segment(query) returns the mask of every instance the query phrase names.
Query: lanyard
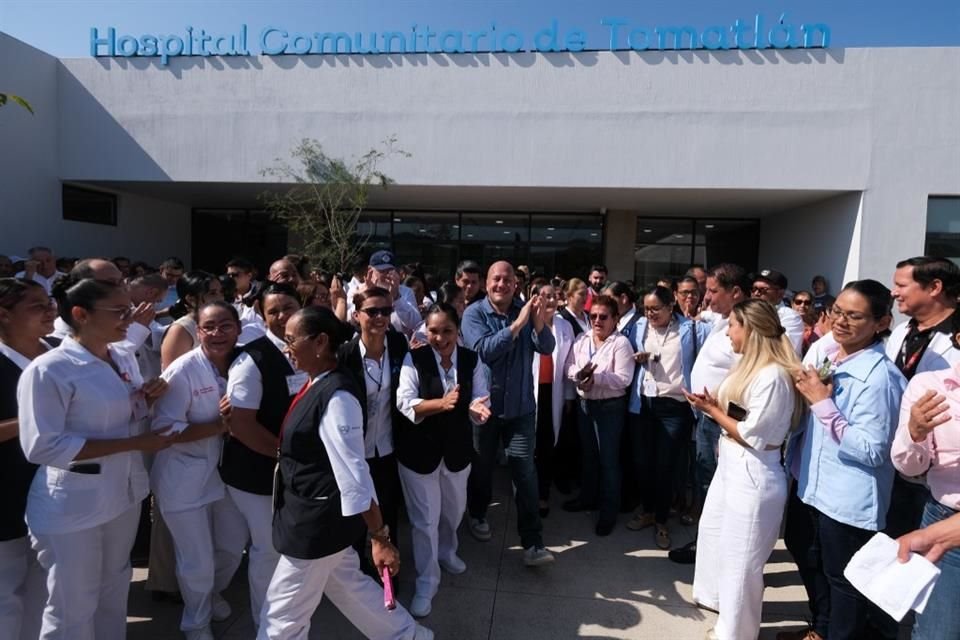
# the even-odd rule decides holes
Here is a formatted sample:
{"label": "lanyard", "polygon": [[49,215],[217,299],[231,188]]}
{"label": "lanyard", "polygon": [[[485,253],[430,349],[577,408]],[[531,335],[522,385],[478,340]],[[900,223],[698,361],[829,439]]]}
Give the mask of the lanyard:
{"label": "lanyard", "polygon": [[386,365],[385,361],[386,357],[386,349],[379,360],[379,378],[375,379],[370,373],[370,371],[367,366],[367,360],[373,360],[368,358],[364,357],[363,367],[366,376],[370,381],[376,385],[376,393],[379,394],[382,388],[383,378],[383,372]]}
{"label": "lanyard", "polygon": [[280,449],[285,427],[295,407],[298,403],[306,394],[312,385],[313,380],[308,380],[296,395],[292,401],[285,415],[278,436],[277,457],[279,460],[280,454]]}
{"label": "lanyard", "polygon": [[[664,332],[660,341],[658,355],[662,353],[664,347],[669,336],[670,330],[673,325],[673,320],[671,320]],[[649,328],[653,329],[655,337],[660,335],[659,330],[655,327],[650,326]]]}

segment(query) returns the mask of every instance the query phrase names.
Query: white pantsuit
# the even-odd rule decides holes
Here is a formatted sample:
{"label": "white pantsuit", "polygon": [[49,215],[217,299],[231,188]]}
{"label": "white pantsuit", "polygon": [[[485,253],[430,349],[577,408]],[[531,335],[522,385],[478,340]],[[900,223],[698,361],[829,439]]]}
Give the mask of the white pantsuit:
{"label": "white pantsuit", "polygon": [[15,640],[36,640],[39,636],[42,617],[46,599],[45,575],[30,544],[30,538],[26,536],[10,540],[0,541],[0,629],[3,636]]}
{"label": "white pantsuit", "polygon": [[267,603],[263,612],[257,640],[308,640],[311,616],[323,597],[327,596],[343,615],[367,637],[373,640],[409,640],[415,637],[417,625],[408,612],[401,606],[390,612],[384,608],[383,589],[360,570],[359,557],[351,546],[332,555],[313,560],[304,560],[281,555],[267,592]]}
{"label": "white pantsuit", "polygon": [[272,497],[250,493],[227,485],[228,500],[232,501],[235,509],[223,512],[215,523],[215,529],[220,545],[229,550],[231,554],[240,554],[249,542],[248,559],[248,575],[251,609],[255,627],[259,625],[260,616],[268,587],[280,556],[273,546],[272,533]]}
{"label": "white pantsuit", "polygon": [[756,640],[760,627],[764,585],[763,568],[776,543],[787,496],[787,477],[781,465],[779,450],[759,451],[748,449],[725,437],[721,437],[717,472],[709,488],[699,526],[693,594],[694,600],[720,613],[714,632],[720,640]]}
{"label": "white pantsuit", "polygon": [[437,593],[440,582],[440,560],[449,560],[456,557],[458,546],[457,530],[466,508],[467,484],[471,466],[457,472],[450,472],[442,460],[432,474],[419,474],[399,463],[398,468],[409,519],[412,529],[411,534],[416,572],[416,595],[431,598]]}
{"label": "white pantsuit", "polygon": [[224,546],[222,532],[218,530],[218,524],[236,521],[236,508],[227,497],[197,508],[173,512],[164,512],[164,519],[172,535],[176,557],[176,574],[184,606],[180,628],[185,631],[205,628],[209,625],[212,617],[213,597],[228,586],[242,559],[242,547],[238,550]]}
{"label": "white pantsuit", "polygon": [[48,600],[44,613],[42,640],[121,640],[126,637],[127,602],[132,570],[130,563],[130,553],[138,526],[140,509],[139,504],[107,522],[96,526],[61,534],[32,534],[32,543],[40,564],[47,573]]}

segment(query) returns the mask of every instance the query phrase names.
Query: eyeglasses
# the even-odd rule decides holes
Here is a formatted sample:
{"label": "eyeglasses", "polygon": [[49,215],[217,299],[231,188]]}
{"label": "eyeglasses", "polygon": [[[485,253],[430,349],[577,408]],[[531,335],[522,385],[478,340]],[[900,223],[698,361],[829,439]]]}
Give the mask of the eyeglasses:
{"label": "eyeglasses", "polygon": [[226,275],[231,278],[234,279],[238,278],[246,274],[242,272],[234,271],[236,272],[230,272],[228,271]]}
{"label": "eyeglasses", "polygon": [[120,320],[126,320],[132,317],[134,310],[134,306],[120,307],[109,307],[95,306],[94,310],[105,311],[117,315]]}
{"label": "eyeglasses", "polygon": [[393,307],[389,306],[384,307],[379,307],[361,308],[359,310],[371,318],[381,317],[385,317],[389,318],[393,311]]}
{"label": "eyeglasses", "polygon": [[317,337],[316,335],[308,336],[296,336],[284,335],[283,339],[287,346],[292,347],[299,341],[312,339]]}
{"label": "eyeglasses", "polygon": [[865,314],[854,312],[846,312],[835,306],[830,309],[830,313],[834,321],[841,319],[841,318],[850,323],[858,323],[863,322],[870,317]]}
{"label": "eyeglasses", "polygon": [[794,299],[792,304],[799,306],[811,306],[813,303],[813,301],[808,299]]}
{"label": "eyeglasses", "polygon": [[213,335],[217,333],[224,334],[232,333],[237,331],[237,325],[233,322],[224,322],[219,324],[210,324],[198,325],[198,329],[203,333],[209,335]]}
{"label": "eyeglasses", "polygon": [[767,287],[759,287],[753,286],[750,292],[761,295],[765,295],[771,291],[771,288]]}
{"label": "eyeglasses", "polygon": [[695,290],[678,290],[676,295],[683,297],[691,297],[695,296],[699,294],[699,290],[693,289]]}
{"label": "eyeglasses", "polygon": [[657,314],[668,308],[664,306],[644,306],[644,313],[649,315],[650,314]]}
{"label": "eyeglasses", "polygon": [[591,313],[589,315],[589,319],[595,321],[599,321],[603,322],[608,320],[611,316],[609,314]]}

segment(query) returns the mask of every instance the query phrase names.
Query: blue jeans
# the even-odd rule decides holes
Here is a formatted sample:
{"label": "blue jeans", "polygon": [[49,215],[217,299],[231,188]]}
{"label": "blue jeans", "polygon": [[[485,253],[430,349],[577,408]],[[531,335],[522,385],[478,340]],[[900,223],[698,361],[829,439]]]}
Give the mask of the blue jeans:
{"label": "blue jeans", "polygon": [[620,446],[626,414],[627,405],[625,397],[600,400],[590,400],[580,399],[578,403],[578,420],[582,451],[582,475],[580,500],[587,504],[598,504],[599,522],[603,524],[614,524],[619,511],[621,486],[620,455]]}
{"label": "blue jeans", "polygon": [[721,433],[721,427],[705,414],[701,414],[697,423],[696,442],[696,470],[695,497],[700,503],[704,500],[717,467],[719,440]]}
{"label": "blue jeans", "polygon": [[[938,563],[941,573],[929,599],[923,614],[916,616],[912,634],[913,640],[937,640],[960,637],[960,607],[958,607],[958,594],[960,594],[960,549],[954,549],[946,553]],[[925,507],[921,525],[925,527],[955,515],[957,512],[930,498]]]}
{"label": "blue jeans", "polygon": [[499,443],[504,447],[516,492],[516,501],[518,516],[518,530],[523,548],[542,545],[542,526],[539,514],[538,482],[534,459],[536,440],[536,413],[526,415],[510,419],[491,417],[486,424],[476,427],[478,434],[478,455],[473,465],[468,482],[468,512],[472,518],[485,519],[492,496],[492,475]]}

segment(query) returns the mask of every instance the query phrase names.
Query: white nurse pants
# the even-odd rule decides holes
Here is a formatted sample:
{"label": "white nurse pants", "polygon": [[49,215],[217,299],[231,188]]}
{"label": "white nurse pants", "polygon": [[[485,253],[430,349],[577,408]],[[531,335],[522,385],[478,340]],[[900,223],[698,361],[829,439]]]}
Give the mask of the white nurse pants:
{"label": "white nurse pants", "polygon": [[693,593],[694,600],[719,612],[715,633],[720,640],[755,640],[759,635],[764,586],[763,569],[777,540],[787,495],[787,478],[780,461],[780,449],[759,451],[744,447],[727,437],[721,437],[717,471],[709,487],[699,525]]}
{"label": "white nurse pants", "polygon": [[36,552],[31,548],[29,535],[11,540],[0,541],[0,636],[14,640],[36,640],[39,636],[44,607],[46,602],[46,590],[44,573],[37,560]]}
{"label": "white nurse pants", "polygon": [[439,560],[449,560],[455,556],[458,548],[457,530],[465,512],[467,497],[467,483],[471,466],[457,472],[450,472],[442,460],[437,469],[429,474],[419,474],[398,463],[398,468],[409,520],[412,528],[411,535],[415,567],[417,572],[416,595],[432,599],[438,591],[441,576]]}
{"label": "white nurse pants", "polygon": [[33,548],[46,575],[48,593],[40,638],[44,640],[121,640],[126,637],[127,602],[132,571],[130,556],[139,521],[140,503],[107,523],[79,531],[57,534],[31,534]]}
{"label": "white nurse pants", "polygon": [[176,573],[184,606],[181,622],[181,630],[186,631],[206,628],[211,622],[213,597],[227,587],[242,559],[242,551],[235,553],[224,547],[214,523],[224,521],[221,513],[236,509],[226,496],[221,499],[198,508],[174,512],[164,511],[163,516],[172,535],[176,558]]}
{"label": "white nurse pants", "polygon": [[232,554],[241,554],[249,542],[248,559],[248,575],[251,609],[255,630],[259,623],[266,592],[280,556],[273,546],[272,533],[272,497],[268,495],[258,495],[227,486],[228,498],[236,508],[232,510],[222,510],[215,524],[215,530],[221,539],[221,544]]}
{"label": "white nurse pants", "polygon": [[408,612],[399,604],[392,612],[384,609],[383,588],[360,570],[359,557],[352,547],[320,559],[304,560],[281,555],[268,589],[257,640],[308,640],[311,616],[325,594],[344,616],[368,638],[375,640],[409,640],[415,637],[417,625]]}

